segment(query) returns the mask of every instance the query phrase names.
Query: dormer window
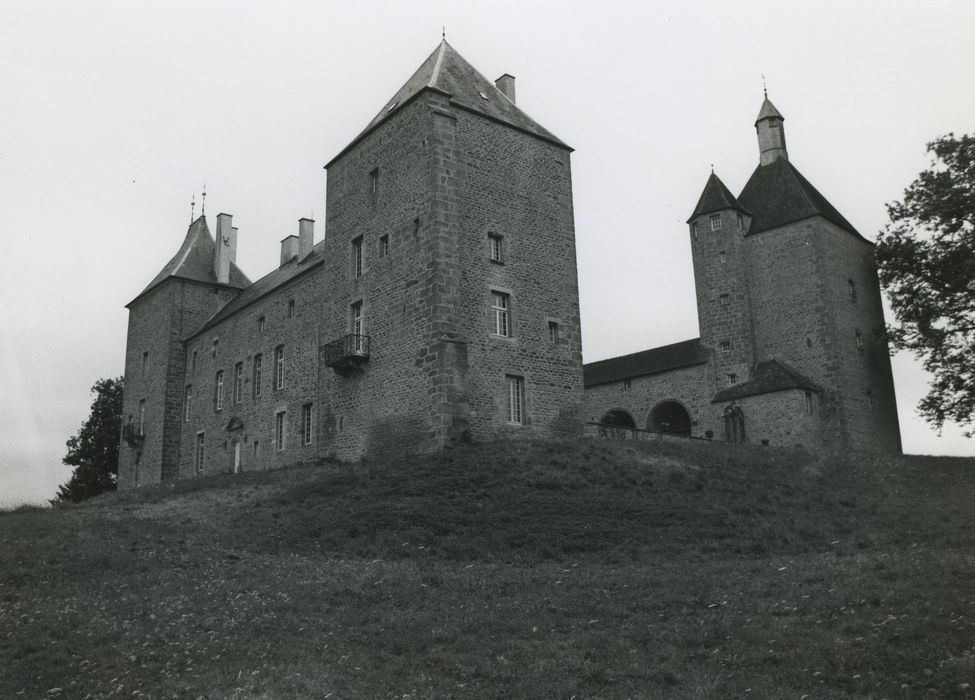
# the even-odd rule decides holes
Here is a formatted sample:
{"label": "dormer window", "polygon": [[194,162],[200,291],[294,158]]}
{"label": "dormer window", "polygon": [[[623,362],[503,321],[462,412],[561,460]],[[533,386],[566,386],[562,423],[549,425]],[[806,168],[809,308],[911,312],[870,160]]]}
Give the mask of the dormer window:
{"label": "dormer window", "polygon": [[715,214],[710,216],[710,227],[711,231],[718,231],[722,229],[722,224],[720,215]]}

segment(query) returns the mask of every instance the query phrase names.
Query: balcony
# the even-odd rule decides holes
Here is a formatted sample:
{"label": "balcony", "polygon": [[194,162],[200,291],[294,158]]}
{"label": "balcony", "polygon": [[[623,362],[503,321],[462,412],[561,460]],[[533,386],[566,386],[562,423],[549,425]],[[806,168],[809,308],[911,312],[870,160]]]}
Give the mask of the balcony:
{"label": "balcony", "polygon": [[365,335],[348,334],[328,343],[322,347],[322,355],[324,366],[333,368],[337,373],[344,373],[351,370],[361,369],[369,359],[370,337]]}
{"label": "balcony", "polygon": [[130,423],[123,425],[122,434],[123,440],[131,447],[137,448],[143,444],[145,437],[144,428],[145,427],[137,424]]}

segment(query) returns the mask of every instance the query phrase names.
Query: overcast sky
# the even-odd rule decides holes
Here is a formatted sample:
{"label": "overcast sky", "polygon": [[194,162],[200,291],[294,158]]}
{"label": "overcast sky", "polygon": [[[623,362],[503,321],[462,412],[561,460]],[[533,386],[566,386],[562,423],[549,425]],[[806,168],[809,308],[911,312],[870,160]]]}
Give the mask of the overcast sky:
{"label": "overcast sky", "polygon": [[[975,2],[717,2],[401,2],[57,2],[0,0],[0,241],[0,454],[0,506],[49,498],[70,473],[61,463],[67,439],[88,415],[94,381],[123,373],[127,304],[176,252],[189,222],[191,197],[207,183],[207,216],[230,212],[239,231],[238,263],[253,280],[277,266],[279,239],[295,232],[303,215],[324,221],[324,163],[346,146],[438,44],[442,25],[455,49],[491,80],[506,71],[516,76],[519,107],[576,149],[572,159],[585,361],[589,362],[698,336],[690,252],[685,224],[712,167],[737,194],[759,160],[753,124],[761,103],[763,73],[773,102],[784,115],[791,161],[871,241],[886,221],[884,204],[897,198],[928,161],[924,144],[942,134],[975,132]],[[898,354],[893,367],[906,452],[974,455],[975,443],[949,427],[940,438],[915,415],[928,380],[913,359]]]}

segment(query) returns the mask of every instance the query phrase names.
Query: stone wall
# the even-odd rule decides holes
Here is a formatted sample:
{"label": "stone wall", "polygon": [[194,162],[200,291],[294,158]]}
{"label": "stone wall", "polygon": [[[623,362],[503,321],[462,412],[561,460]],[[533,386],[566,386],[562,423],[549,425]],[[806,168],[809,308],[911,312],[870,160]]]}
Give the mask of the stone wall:
{"label": "stone wall", "polygon": [[[799,447],[811,449],[821,446],[823,438],[821,433],[819,397],[811,392],[808,399],[804,390],[794,389],[743,398],[737,402],[743,411],[746,442],[754,444],[765,444],[783,447]],[[721,415],[731,401],[713,405],[716,415]],[[725,439],[723,422],[715,432],[717,439]]]}

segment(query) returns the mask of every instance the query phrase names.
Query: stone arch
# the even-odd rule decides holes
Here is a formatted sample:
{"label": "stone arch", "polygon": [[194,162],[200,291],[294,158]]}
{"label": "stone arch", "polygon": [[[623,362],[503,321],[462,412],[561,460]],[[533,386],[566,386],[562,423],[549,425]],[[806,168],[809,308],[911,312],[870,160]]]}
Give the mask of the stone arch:
{"label": "stone arch", "polygon": [[604,414],[600,421],[601,424],[625,428],[637,428],[633,416],[628,412],[622,409],[613,409]]}
{"label": "stone arch", "polygon": [[672,398],[659,403],[651,410],[648,421],[648,430],[686,436],[691,436],[691,420],[690,413],[682,403]]}
{"label": "stone arch", "polygon": [[739,403],[735,402],[726,407],[723,412],[722,416],[724,424],[725,438],[727,442],[735,443],[746,442],[745,421],[744,412]]}

